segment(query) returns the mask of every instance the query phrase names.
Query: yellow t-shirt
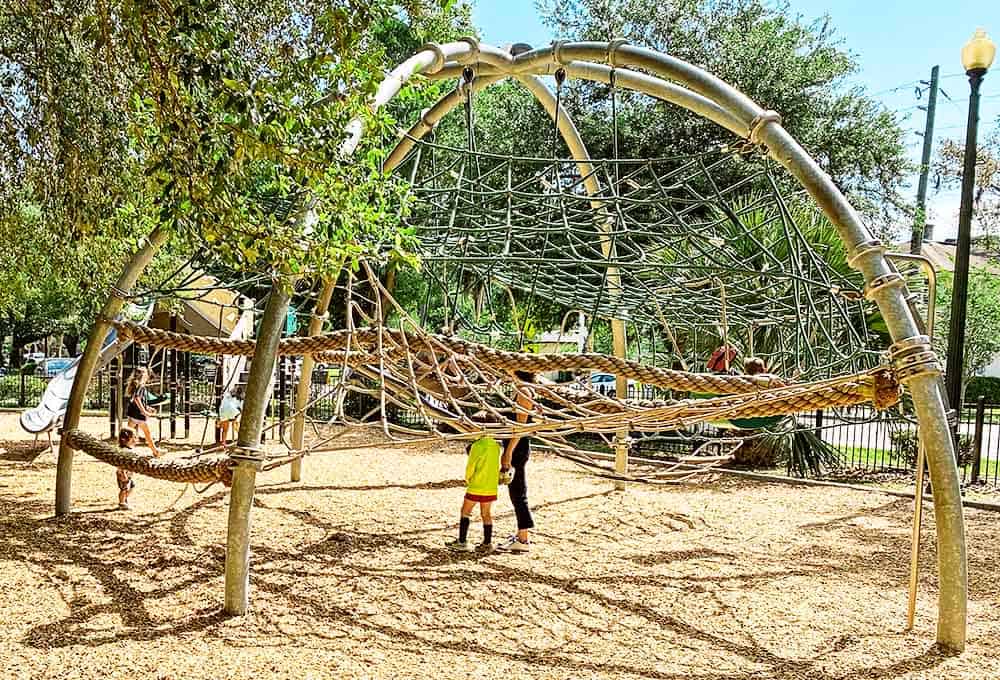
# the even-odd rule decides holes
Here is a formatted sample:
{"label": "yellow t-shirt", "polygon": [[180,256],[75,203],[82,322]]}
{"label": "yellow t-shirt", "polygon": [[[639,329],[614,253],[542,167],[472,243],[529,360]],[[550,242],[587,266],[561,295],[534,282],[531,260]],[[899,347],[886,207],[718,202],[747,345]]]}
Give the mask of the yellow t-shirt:
{"label": "yellow t-shirt", "polygon": [[466,492],[473,495],[495,496],[498,490],[501,448],[498,442],[490,437],[483,437],[473,443],[470,448],[465,477],[467,484]]}

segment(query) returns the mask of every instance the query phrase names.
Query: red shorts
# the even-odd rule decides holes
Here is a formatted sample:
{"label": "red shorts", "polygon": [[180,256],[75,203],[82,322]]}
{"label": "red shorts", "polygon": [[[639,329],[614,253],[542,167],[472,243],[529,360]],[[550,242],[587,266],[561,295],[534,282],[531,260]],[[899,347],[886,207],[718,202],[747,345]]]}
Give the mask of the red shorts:
{"label": "red shorts", "polygon": [[466,493],[464,497],[466,501],[467,500],[480,503],[487,502],[492,502],[497,500],[497,495],[481,495]]}

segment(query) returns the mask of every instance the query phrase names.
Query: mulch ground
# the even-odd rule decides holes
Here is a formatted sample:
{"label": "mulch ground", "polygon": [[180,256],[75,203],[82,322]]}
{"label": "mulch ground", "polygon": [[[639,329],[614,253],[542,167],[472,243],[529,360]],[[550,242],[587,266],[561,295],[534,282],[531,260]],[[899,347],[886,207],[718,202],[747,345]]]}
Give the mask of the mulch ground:
{"label": "mulch ground", "polygon": [[[969,648],[957,658],[933,650],[936,600],[932,516],[926,523],[917,630],[904,632],[911,503],[876,493],[723,480],[695,486],[610,490],[610,483],[586,476],[562,460],[537,456],[529,466],[529,488],[539,530],[531,554],[454,555],[443,548],[456,526],[464,459],[459,447],[396,448],[373,446],[307,458],[303,483],[289,484],[285,468],[262,475],[253,513],[252,614],[236,619],[221,614],[227,493],[216,487],[198,495],[193,488],[139,477],[131,511],[116,511],[113,470],[80,454],[75,463],[73,516],[53,519],[54,457],[19,432],[14,415],[0,414],[0,672],[2,678],[144,678],[164,680],[247,678],[636,678],[724,680],[759,678],[1000,678],[1000,516],[983,511],[967,510],[971,587]],[[503,496],[497,506],[497,532],[502,536],[514,526],[509,504]],[[105,421],[92,419],[85,428],[105,435]]]}

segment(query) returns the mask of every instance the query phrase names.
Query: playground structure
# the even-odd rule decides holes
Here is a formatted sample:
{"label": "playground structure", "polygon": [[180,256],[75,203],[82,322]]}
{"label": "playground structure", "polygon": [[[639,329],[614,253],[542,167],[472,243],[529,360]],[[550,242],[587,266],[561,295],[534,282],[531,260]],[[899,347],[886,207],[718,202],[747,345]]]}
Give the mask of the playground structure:
{"label": "playground structure", "polygon": [[[497,436],[531,435],[561,449],[569,432],[586,430],[614,435],[616,465],[606,473],[622,484],[628,480],[628,432],[657,431],[692,422],[724,418],[763,417],[863,402],[885,407],[896,401],[900,382],[910,391],[933,481],[940,585],[937,640],[955,651],[964,648],[967,580],[961,502],[937,359],[907,297],[903,280],[834,184],[781,126],[778,114],[763,110],[733,88],[694,66],[662,54],[623,43],[560,43],[515,55],[468,39],[444,45],[429,45],[394,70],[378,90],[372,106],[384,106],[415,73],[432,78],[460,78],[460,86],[423,114],[387,158],[388,170],[410,165],[410,177],[419,177],[416,155],[434,147],[421,141],[449,111],[464,104],[470,110],[474,91],[511,77],[524,84],[551,115],[578,172],[570,190],[563,186],[557,166],[547,195],[559,198],[561,208],[587,204],[593,217],[585,238],[565,244],[573,261],[590,270],[572,280],[560,279],[532,261],[531,289],[547,295],[579,292],[566,305],[610,320],[615,355],[535,355],[503,351],[453,337],[430,334],[393,301],[365,261],[360,264],[372,298],[360,305],[352,271],[347,274],[347,329],[318,336],[337,281],[327,281],[317,298],[308,336],[279,341],[289,296],[280,286],[272,291],[255,342],[178,336],[114,321],[127,296],[167,235],[156,229],[128,264],[95,324],[87,350],[79,362],[67,409],[57,472],[56,513],[70,512],[73,450],[78,449],[138,472],[180,481],[220,481],[232,483],[226,563],[226,612],[243,615],[248,609],[250,511],[257,471],[268,463],[258,444],[277,355],[304,355],[288,455],[269,464],[293,463],[292,479],[300,478],[311,362],[317,358],[342,363],[339,390],[368,391],[377,398],[384,434],[402,441],[475,437],[484,429],[469,418],[470,408],[491,410],[500,422],[488,429]],[[591,80],[651,95],[713,121],[743,142],[715,150],[719,160],[763,149],[799,183],[836,228],[847,251],[848,262],[864,276],[862,295],[876,304],[893,338],[890,367],[876,367],[872,355],[862,352],[822,358],[803,368],[777,361],[795,380],[709,375],[662,369],[627,360],[626,322],[642,313],[674,337],[661,300],[683,294],[683,308],[704,317],[709,303],[730,297],[721,309],[749,307],[744,293],[763,275],[758,269],[712,287],[712,268],[685,263],[688,285],[657,290],[651,279],[674,262],[643,269],[652,250],[632,249],[620,215],[625,201],[614,184],[607,193],[575,126],[541,76],[552,74],[559,86],[568,78]],[[84,393],[99,359],[100,340],[112,327],[135,340],[162,347],[182,347],[181,342],[200,343],[199,350],[252,357],[243,422],[237,447],[228,454],[190,464],[143,460],[97,443],[77,430]],[[556,388],[532,385],[533,413],[525,413],[505,387],[525,396],[528,384],[512,375],[516,371],[536,372],[553,368],[606,370],[617,375],[617,394],[624,395],[629,377],[672,389],[726,395],[708,399],[652,404],[632,403],[585,393],[583,400]],[[420,236],[426,261],[491,273],[494,261],[505,265],[525,259],[514,238],[498,249],[477,251],[475,238],[446,231],[463,220],[476,221],[489,192],[480,190],[476,200],[460,202],[461,192],[449,188],[455,200],[445,230],[432,228]],[[781,330],[809,322],[771,355],[772,360],[839,346],[826,321],[845,312],[843,282],[826,279],[828,306],[792,295],[795,316],[782,319]],[[384,418],[388,406],[413,403],[433,420],[449,424],[456,434],[409,432]],[[679,198],[661,189],[658,201],[673,208],[669,216],[675,226],[686,225]],[[671,175],[643,163],[650,177],[633,179],[640,191]],[[576,211],[560,216],[568,234],[585,230]],[[505,286],[523,284],[527,272],[500,268]],[[500,198],[511,205],[521,185],[509,179]],[[344,150],[350,154],[364,130],[356,122]],[[514,177],[513,161],[493,164],[498,176]],[[710,176],[711,159],[691,159],[700,175]],[[390,307],[401,318],[399,330],[383,325]],[[427,201],[428,211],[414,210],[415,218],[431,216],[444,205]],[[613,158],[608,176],[620,181],[624,164]],[[468,158],[487,160],[470,143]],[[813,282],[814,277],[799,270],[792,278]],[[667,219],[644,216],[660,229]],[[839,377],[818,375],[820,365]],[[640,194],[636,201],[649,205],[655,201]],[[594,253],[576,249],[587,241]],[[442,191],[420,180],[415,186]],[[847,316],[841,328],[855,328]],[[728,268],[717,266],[716,279]]]}
{"label": "playground structure", "polygon": [[[253,322],[252,302],[222,286],[218,279],[186,266],[173,273],[168,280],[173,282],[168,297],[152,296],[129,305],[119,318],[153,328],[244,340],[252,332]],[[191,357],[172,351],[156,351],[140,362],[151,369],[155,378],[152,384],[159,398],[152,403],[167,405],[171,437],[176,436],[177,418],[183,416],[186,430],[190,427],[191,405]],[[138,348],[113,327],[104,339],[97,368],[107,372],[110,430],[113,437],[123,420],[124,386],[131,369],[140,365]],[[75,360],[49,380],[37,405],[21,413],[20,422],[23,429],[37,438],[44,433],[50,438],[53,431],[59,428],[66,409],[79,360]],[[215,393],[197,415],[201,415],[226,392],[231,390],[245,367],[245,358],[220,358]]]}

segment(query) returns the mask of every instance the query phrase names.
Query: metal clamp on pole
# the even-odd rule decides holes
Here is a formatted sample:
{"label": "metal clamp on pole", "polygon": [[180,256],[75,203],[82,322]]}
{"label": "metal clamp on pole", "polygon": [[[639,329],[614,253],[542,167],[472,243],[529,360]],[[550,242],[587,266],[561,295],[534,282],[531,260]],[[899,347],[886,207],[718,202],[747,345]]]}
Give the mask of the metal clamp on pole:
{"label": "metal clamp on pole", "polygon": [[917,335],[897,341],[890,348],[890,360],[897,378],[901,383],[906,384],[909,380],[922,375],[941,375],[942,369],[936,354],[931,348],[930,339],[927,335]]}
{"label": "metal clamp on pole", "polygon": [[250,466],[257,471],[262,471],[264,460],[259,447],[246,447],[244,446],[235,448],[229,457],[237,466]]}
{"label": "metal clamp on pole", "polygon": [[904,276],[897,272],[893,272],[876,278],[866,284],[864,294],[867,299],[873,300],[875,295],[885,288],[893,286],[905,286]]}
{"label": "metal clamp on pole", "polygon": [[871,239],[871,240],[863,241],[848,249],[847,263],[853,269],[858,269],[858,261],[870,255],[883,255],[887,250],[878,239]]}

